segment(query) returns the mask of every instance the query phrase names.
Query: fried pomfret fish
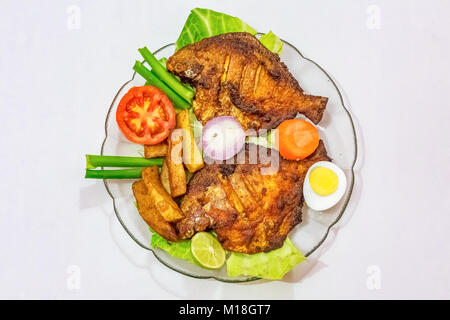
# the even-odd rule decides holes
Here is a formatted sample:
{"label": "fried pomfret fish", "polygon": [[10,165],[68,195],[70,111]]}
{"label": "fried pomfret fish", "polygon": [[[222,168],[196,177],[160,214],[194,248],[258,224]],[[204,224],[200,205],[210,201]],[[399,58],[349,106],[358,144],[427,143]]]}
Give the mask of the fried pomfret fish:
{"label": "fried pomfret fish", "polygon": [[204,124],[209,120],[218,116],[229,115],[233,116],[240,122],[244,129],[269,129],[274,128],[284,120],[294,118],[299,112],[316,124],[321,120],[328,98],[305,94],[297,81],[288,70],[285,64],[281,62],[279,56],[271,52],[261,44],[257,38],[248,33],[227,33],[202,40],[182,48],[169,58],[166,69],[197,88],[193,104],[193,110],[198,119]]}
{"label": "fried pomfret fish", "polygon": [[[186,239],[192,237],[194,233],[207,230],[214,230],[225,250],[250,254],[269,251],[281,247],[287,235],[294,226],[301,222],[301,212],[303,204],[303,181],[310,166],[316,162],[330,159],[321,140],[319,146],[313,154],[304,160],[296,161],[286,160],[279,156],[278,151],[260,147],[256,160],[251,158],[251,150],[255,145],[248,144],[243,151],[235,157],[234,162],[239,164],[215,164],[207,165],[195,174],[188,184],[187,192],[181,200],[180,207],[185,217],[174,225],[181,239]],[[270,159],[278,161],[276,165],[261,160],[261,154],[265,155],[272,153]]]}

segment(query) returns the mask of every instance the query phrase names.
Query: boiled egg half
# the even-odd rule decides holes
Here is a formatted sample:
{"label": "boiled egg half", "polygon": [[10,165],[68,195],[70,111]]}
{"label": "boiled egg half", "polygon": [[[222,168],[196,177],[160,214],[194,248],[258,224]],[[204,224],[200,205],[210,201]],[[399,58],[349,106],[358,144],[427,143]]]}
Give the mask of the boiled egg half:
{"label": "boiled egg half", "polygon": [[346,190],[347,180],[343,171],[334,163],[327,161],[321,161],[312,165],[309,169],[305,178],[303,188],[303,192],[306,203],[310,208],[316,211],[322,211],[333,207],[343,196]]}

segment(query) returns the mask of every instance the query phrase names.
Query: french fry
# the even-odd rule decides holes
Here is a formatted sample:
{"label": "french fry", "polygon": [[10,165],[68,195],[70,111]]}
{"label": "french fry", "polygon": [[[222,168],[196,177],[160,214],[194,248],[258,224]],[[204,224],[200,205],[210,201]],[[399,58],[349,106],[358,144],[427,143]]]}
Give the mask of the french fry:
{"label": "french fry", "polygon": [[175,129],[169,137],[168,146],[168,151],[166,157],[169,176],[169,181],[171,193],[172,196],[175,197],[182,195],[186,193],[186,175],[182,161],[182,129]]}
{"label": "french fry", "polygon": [[148,191],[148,194],[152,200],[153,206],[161,215],[165,221],[171,222],[175,222],[181,220],[184,216],[184,215],[176,204],[171,196],[167,193],[162,184],[160,180],[158,167],[157,166],[145,168],[142,172],[142,177]]}
{"label": "french fry", "polygon": [[183,143],[182,141],[183,149],[183,162],[188,170],[192,173],[197,171],[204,167],[204,162],[200,151],[195,141],[193,132],[190,125],[189,114],[189,110],[184,110],[178,113],[176,118],[177,122],[177,128],[183,129]]}
{"label": "french fry", "polygon": [[150,158],[163,157],[166,155],[168,148],[167,141],[164,141],[154,145],[144,145],[144,157],[146,158]]}
{"label": "french fry", "polygon": [[166,239],[170,241],[178,241],[179,238],[175,229],[172,225],[164,219],[154,206],[151,198],[148,194],[148,189],[145,184],[143,180],[139,180],[133,183],[132,188],[136,200],[139,213],[147,224],[156,232],[162,236]]}
{"label": "french fry", "polygon": [[163,164],[161,168],[160,177],[161,182],[166,191],[170,194],[171,194],[169,178],[169,173],[166,159],[164,159]]}

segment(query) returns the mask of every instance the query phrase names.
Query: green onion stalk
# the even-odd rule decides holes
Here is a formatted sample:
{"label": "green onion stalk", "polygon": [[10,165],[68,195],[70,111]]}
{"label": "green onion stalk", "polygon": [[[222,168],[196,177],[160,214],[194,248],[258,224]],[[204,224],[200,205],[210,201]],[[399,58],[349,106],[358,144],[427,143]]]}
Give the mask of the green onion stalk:
{"label": "green onion stalk", "polygon": [[86,169],[94,169],[98,167],[141,167],[158,166],[162,166],[163,162],[163,158],[154,158],[148,159],[141,157],[115,156],[99,155],[86,155]]}
{"label": "green onion stalk", "polygon": [[138,49],[145,60],[150,66],[152,68],[152,72],[161,80],[166,83],[169,87],[177,93],[184,99],[189,102],[191,102],[195,93],[192,89],[185,86],[173,75],[169,73],[150,51],[147,47]]}
{"label": "green onion stalk", "polygon": [[92,179],[138,179],[142,177],[142,172],[143,168],[132,168],[132,169],[110,170],[98,170],[86,169],[86,171],[85,178]]}
{"label": "green onion stalk", "polygon": [[133,69],[139,74],[147,81],[146,85],[151,85],[156,87],[160,89],[167,95],[174,105],[176,107],[180,109],[187,109],[191,107],[190,103],[188,102],[180,96],[162,81],[150,70],[145,67],[140,61],[136,61]]}

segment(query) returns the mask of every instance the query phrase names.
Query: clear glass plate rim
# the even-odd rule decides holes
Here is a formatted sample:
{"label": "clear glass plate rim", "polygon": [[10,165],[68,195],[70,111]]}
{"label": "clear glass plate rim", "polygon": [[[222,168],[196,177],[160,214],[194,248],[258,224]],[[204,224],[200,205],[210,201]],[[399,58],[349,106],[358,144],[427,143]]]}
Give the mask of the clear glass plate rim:
{"label": "clear glass plate rim", "polygon": [[[356,131],[352,117],[348,109],[346,108],[343,97],[337,85],[330,75],[318,64],[314,61],[306,57],[292,44],[282,39],[283,44],[290,46],[293,49],[304,59],[312,63],[323,72],[330,81],[336,90],[339,96],[341,106],[349,118],[352,129],[355,152],[353,160],[350,168],[351,180],[349,186],[349,191],[342,208],[335,220],[329,225],[325,234],[315,247],[305,254],[306,258],[320,247],[326,239],[332,227],[337,224],[342,217],[348,205],[353,191],[355,176],[354,168],[356,163],[358,153]],[[215,276],[204,276],[187,273],[172,266],[161,259],[150,246],[148,247],[140,242],[129,230],[119,214],[116,206],[115,199],[106,183],[107,179],[102,179],[106,190],[113,202],[113,206],[115,214],[119,222],[130,237],[141,247],[152,252],[157,260],[170,269],[187,276],[199,279],[214,279],[219,281],[232,283],[249,282],[261,279],[257,277],[253,277],[242,280],[243,279],[226,279]],[[117,92],[108,110],[105,122],[105,137],[102,143],[100,154],[104,155],[104,147],[108,137],[108,124],[112,109],[119,95],[124,87],[132,81],[133,81],[136,75],[136,72],[134,72],[131,79],[124,83]],[[169,43],[154,52],[155,55],[161,51],[169,47],[174,45],[174,43]],[[264,33],[258,33],[259,36]]]}

